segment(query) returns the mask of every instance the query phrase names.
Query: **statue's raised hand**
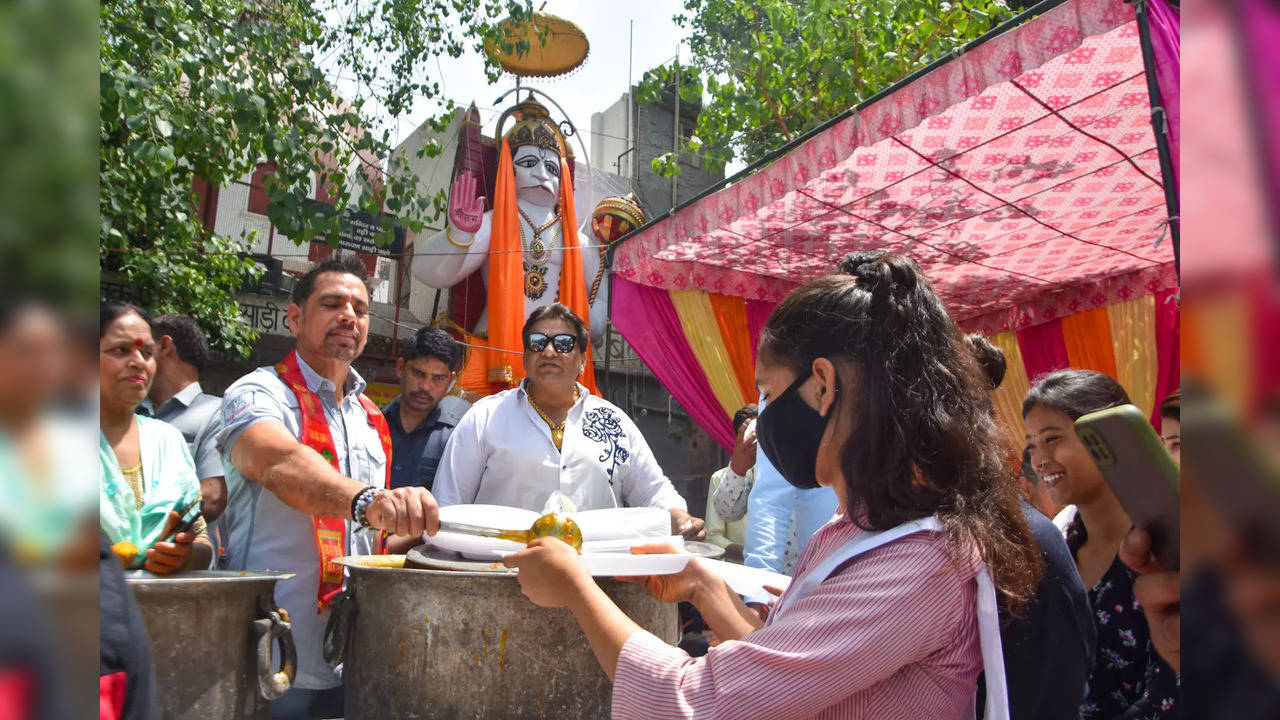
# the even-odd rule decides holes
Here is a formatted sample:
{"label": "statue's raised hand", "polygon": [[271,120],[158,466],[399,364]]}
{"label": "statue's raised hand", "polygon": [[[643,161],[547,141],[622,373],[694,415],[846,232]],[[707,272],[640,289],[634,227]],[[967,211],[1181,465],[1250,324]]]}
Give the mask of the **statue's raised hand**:
{"label": "statue's raised hand", "polygon": [[463,171],[455,180],[451,188],[448,213],[448,219],[451,226],[460,231],[467,233],[474,234],[480,229],[485,205],[485,197],[476,195],[476,178],[472,172]]}

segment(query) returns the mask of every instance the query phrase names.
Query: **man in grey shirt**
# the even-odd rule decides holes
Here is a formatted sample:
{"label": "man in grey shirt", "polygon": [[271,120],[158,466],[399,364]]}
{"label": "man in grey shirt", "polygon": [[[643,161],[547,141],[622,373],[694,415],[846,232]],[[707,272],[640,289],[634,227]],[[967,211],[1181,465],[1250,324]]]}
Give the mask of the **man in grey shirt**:
{"label": "man in grey shirt", "polygon": [[358,257],[338,253],[315,264],[297,283],[288,310],[288,323],[296,338],[295,348],[277,365],[258,368],[228,387],[222,403],[223,427],[218,440],[230,486],[230,570],[272,569],[294,574],[275,585],[274,601],[290,613],[298,664],[291,691],[271,703],[274,720],[308,720],[341,716],[343,705],[341,676],[323,660],[322,639],[329,615],[328,602],[343,580],[342,570],[331,562],[338,555],[368,555],[378,550],[379,530],[389,533],[385,547],[394,554],[420,543],[422,533],[434,534],[438,527],[438,506],[429,492],[423,487],[386,488],[390,449],[384,446],[379,427],[383,416],[362,393],[367,383],[350,365],[365,348],[370,320],[367,270]]}
{"label": "man in grey shirt", "polygon": [[225,509],[228,496],[221,457],[217,448],[217,438],[221,428],[221,401],[219,397],[203,393],[198,377],[209,357],[209,347],[203,330],[193,318],[180,314],[164,314],[153,319],[152,328],[156,341],[156,373],[148,396],[139,407],[137,412],[155,417],[177,427],[182,433],[189,447],[201,485],[202,513],[215,543],[215,565],[223,545],[222,539],[216,535],[217,522]]}

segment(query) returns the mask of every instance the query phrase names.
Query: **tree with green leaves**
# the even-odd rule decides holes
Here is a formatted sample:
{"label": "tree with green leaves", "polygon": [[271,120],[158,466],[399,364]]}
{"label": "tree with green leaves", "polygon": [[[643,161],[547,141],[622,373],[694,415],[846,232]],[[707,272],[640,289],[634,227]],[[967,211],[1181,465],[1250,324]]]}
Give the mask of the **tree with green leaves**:
{"label": "tree with green leaves", "polygon": [[[695,137],[686,140],[685,152],[702,152],[710,161],[723,163],[736,158],[749,164],[998,25],[1014,14],[1003,0],[687,0],[685,13],[676,17],[677,24],[688,29],[692,62],[679,69],[682,102],[703,100]],[[673,64],[647,72],[636,93],[639,103],[651,103],[675,89]],[[653,160],[653,172],[666,176],[679,172],[672,153]]]}
{"label": "tree with green leaves", "polygon": [[[454,109],[431,76],[439,57],[456,57],[491,38],[510,52],[513,48],[496,30],[499,16],[526,17],[532,11],[529,0],[169,0],[104,0],[100,6],[100,270],[116,273],[156,312],[181,311],[198,318],[218,348],[247,355],[255,336],[241,320],[233,294],[256,270],[241,254],[253,238],[220,237],[208,231],[199,217],[192,179],[199,177],[216,187],[234,182],[265,161],[276,167],[265,183],[270,222],[297,244],[338,236],[350,208],[396,215],[403,226],[416,231],[442,207],[442,201],[417,194],[417,179],[400,160],[389,160],[392,120],[405,114],[415,100],[435,101],[439,113],[432,121],[440,131]],[[332,204],[306,202],[317,180],[326,190]],[[379,242],[391,242],[393,227],[386,216]],[[488,65],[489,81],[498,79],[499,67]],[[334,87],[339,79],[345,84],[342,97]]]}

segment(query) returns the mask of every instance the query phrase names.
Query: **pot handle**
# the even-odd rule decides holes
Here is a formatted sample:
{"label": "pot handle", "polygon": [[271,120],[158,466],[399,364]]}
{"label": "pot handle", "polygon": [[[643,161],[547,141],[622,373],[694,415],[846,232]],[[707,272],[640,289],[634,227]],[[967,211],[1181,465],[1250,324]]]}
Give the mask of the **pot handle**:
{"label": "pot handle", "polygon": [[[288,613],[284,609],[274,607],[268,597],[263,597],[262,609],[269,617],[257,619],[252,622],[252,630],[255,643],[259,692],[263,698],[270,701],[281,697],[290,690],[296,674],[297,656]],[[279,642],[283,659],[280,671],[274,671],[275,662],[272,653],[272,646],[275,641]]]}
{"label": "pot handle", "polygon": [[355,597],[352,591],[344,590],[332,598],[329,605],[330,615],[326,625],[322,646],[324,658],[331,668],[336,668],[343,663],[356,609]]}

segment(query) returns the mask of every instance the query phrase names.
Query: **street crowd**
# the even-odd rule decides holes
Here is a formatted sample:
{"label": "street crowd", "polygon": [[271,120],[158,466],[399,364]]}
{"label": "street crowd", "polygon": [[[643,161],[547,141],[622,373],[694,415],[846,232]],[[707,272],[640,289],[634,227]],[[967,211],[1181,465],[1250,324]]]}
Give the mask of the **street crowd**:
{"label": "street crowd", "polygon": [[[156,316],[122,301],[103,302],[100,321],[100,521],[102,562],[158,574],[204,569],[287,571],[294,576],[277,584],[276,602],[290,613],[299,660],[293,690],[271,705],[274,718],[329,718],[343,715],[342,676],[323,660],[322,643],[329,602],[344,586],[339,556],[406,552],[438,531],[440,506],[485,502],[534,510],[657,507],[669,512],[672,534],[719,545],[733,558],[793,576],[787,590],[743,598],[695,559],[680,573],[638,579],[661,601],[685,603],[696,623],[677,648],[642,630],[607,597],[564,542],[542,537],[506,559],[533,604],[570,609],[613,685],[613,717],[961,718],[972,709],[999,718],[1173,718],[1180,710],[1179,575],[1155,562],[1148,534],[1134,525],[1075,430],[1075,419],[1131,401],[1116,379],[1090,370],[1064,369],[1036,379],[1022,403],[1026,443],[1010,448],[989,396],[1004,380],[1004,355],[979,335],[963,335],[914,261],[880,251],[846,256],[835,273],[803,284],[777,306],[762,333],[755,368],[761,400],[734,415],[736,442],[727,465],[711,477],[703,519],[692,514],[631,417],[580,383],[590,340],[586,321],[560,302],[533,310],[522,329],[524,379],[512,389],[470,403],[453,392],[465,349],[445,330],[424,326],[397,353],[401,395],[381,409],[365,397],[366,381],[352,367],[369,337],[368,274],[359,259],[340,253],[315,264],[295,285],[287,317],[297,345],[275,364],[244,375],[217,399],[199,385],[211,353],[199,324],[182,314]],[[144,638],[121,633],[117,667],[143,718],[155,689],[148,689]],[[1162,440],[1175,461],[1180,455],[1180,397],[1176,392],[1160,404]],[[126,615],[127,595],[103,594],[103,617]],[[767,517],[782,521],[763,543],[747,530]],[[0,334],[25,332],[19,315]]]}

